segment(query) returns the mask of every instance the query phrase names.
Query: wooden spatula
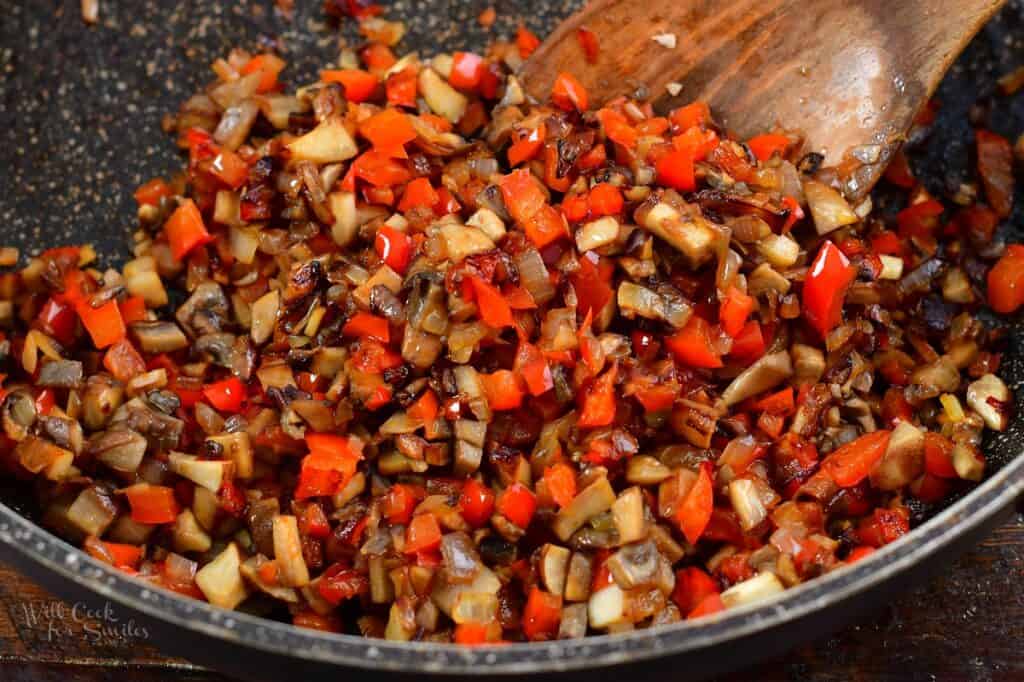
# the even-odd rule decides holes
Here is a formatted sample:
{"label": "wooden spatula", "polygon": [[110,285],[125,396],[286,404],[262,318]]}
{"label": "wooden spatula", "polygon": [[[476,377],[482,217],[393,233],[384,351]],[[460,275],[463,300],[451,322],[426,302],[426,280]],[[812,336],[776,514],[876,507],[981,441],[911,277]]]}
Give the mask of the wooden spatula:
{"label": "wooden spatula", "polygon": [[[586,7],[559,25],[523,67],[524,82],[529,93],[543,101],[560,71],[572,72],[587,88],[594,106],[622,94],[645,93],[662,110],[697,100],[708,101],[720,122],[742,138],[779,126],[804,133],[807,151],[823,152],[826,164],[837,165],[852,152],[859,166],[851,175],[845,190],[855,198],[865,194],[881,174],[923,104],[930,97],[953,60],[1005,0],[590,0]],[[597,35],[599,50],[595,64],[587,64],[577,33],[582,26]]]}

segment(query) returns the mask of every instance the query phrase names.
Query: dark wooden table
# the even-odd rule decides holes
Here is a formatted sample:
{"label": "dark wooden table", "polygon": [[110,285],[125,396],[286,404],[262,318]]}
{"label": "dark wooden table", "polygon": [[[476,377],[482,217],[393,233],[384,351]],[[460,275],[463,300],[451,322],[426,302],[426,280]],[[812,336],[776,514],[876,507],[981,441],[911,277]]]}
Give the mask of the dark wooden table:
{"label": "dark wooden table", "polygon": [[[1024,680],[1024,659],[1020,654],[1020,643],[1024,637],[1024,517],[1017,515],[976,549],[950,567],[939,567],[940,576],[910,593],[867,622],[792,652],[787,656],[730,676],[729,680],[841,682],[903,680],[978,681]],[[87,614],[81,607],[59,601],[0,563],[0,680],[8,682],[229,682],[225,677],[181,661],[163,657],[142,627],[113,610]]]}

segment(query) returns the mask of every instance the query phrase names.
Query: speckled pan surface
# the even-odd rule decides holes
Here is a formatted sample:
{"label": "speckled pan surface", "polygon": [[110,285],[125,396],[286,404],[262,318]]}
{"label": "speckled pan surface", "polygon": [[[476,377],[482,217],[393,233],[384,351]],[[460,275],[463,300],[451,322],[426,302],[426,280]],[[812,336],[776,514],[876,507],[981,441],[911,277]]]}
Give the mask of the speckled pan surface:
{"label": "speckled pan surface", "polygon": [[[235,45],[254,46],[261,40],[279,40],[289,60],[288,79],[296,83],[336,56],[337,30],[323,21],[317,0],[296,0],[296,18],[289,24],[274,13],[273,0],[101,0],[101,23],[88,29],[79,21],[78,0],[0,0],[0,245],[14,245],[28,254],[59,243],[91,241],[109,263],[124,258],[134,224],[133,187],[151,177],[176,171],[181,162],[171,141],[160,132],[160,119],[209,78],[208,63]],[[420,644],[398,644],[304,631],[156,591],[98,564],[17,514],[18,491],[0,491],[0,554],[63,595],[91,593],[142,614],[182,639],[209,643],[193,652],[204,663],[220,662],[255,679],[298,664],[310,679],[330,679],[330,665],[387,671],[449,675],[514,674],[611,666],[683,654],[672,668],[674,680],[741,664],[840,623],[943,554],[977,539],[1024,489],[1024,421],[1020,420],[987,445],[992,474],[986,482],[904,538],[856,565],[785,593],[780,599],[703,622],[583,641],[470,649]],[[994,97],[996,77],[1024,63],[1024,0],[1014,0],[977,38],[940,88],[941,114],[930,138],[911,154],[930,189],[941,194],[957,186],[970,161],[971,138],[966,112],[980,99],[988,126],[1008,136],[1024,132],[1024,96]],[[492,36],[509,36],[521,18],[541,36],[582,0],[470,0],[403,0],[389,4],[389,16],[406,19],[410,29],[405,48],[427,53],[459,47],[480,47]],[[1006,364],[1008,378],[1017,391],[1018,413],[1024,412],[1024,329],[1018,324]],[[1019,242],[1024,224],[1024,201],[1020,201],[1002,236]],[[488,33],[474,19],[488,4],[497,8],[499,20]],[[181,655],[177,640],[155,641]]]}

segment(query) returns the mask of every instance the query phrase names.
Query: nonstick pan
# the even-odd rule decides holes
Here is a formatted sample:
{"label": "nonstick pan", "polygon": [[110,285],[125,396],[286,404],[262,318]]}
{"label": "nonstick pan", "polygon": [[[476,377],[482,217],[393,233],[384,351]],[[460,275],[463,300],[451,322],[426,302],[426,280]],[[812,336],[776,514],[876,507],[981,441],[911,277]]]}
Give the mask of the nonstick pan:
{"label": "nonstick pan", "polygon": [[[33,523],[25,491],[0,487],[0,557],[63,598],[95,604],[109,602],[146,625],[151,641],[168,652],[249,680],[336,680],[340,674],[372,671],[374,680],[435,677],[519,676],[558,671],[564,679],[602,679],[606,677],[694,679],[744,666],[835,630],[885,603],[980,540],[1009,512],[1024,487],[1024,422],[1020,419],[985,444],[990,470],[985,482],[944,509],[915,508],[920,524],[913,532],[858,563],[784,593],[780,598],[701,621],[611,637],[487,648],[396,643],[315,632],[220,609],[148,587],[89,558]],[[78,0],[0,0],[0,243],[31,253],[56,244],[91,242],[109,263],[125,257],[134,223],[133,187],[152,176],[172,174],[181,164],[172,144],[160,131],[160,120],[210,77],[208,63],[236,45],[251,47],[270,41],[283,47],[290,64],[286,78],[299,83],[336,54],[339,29],[326,23],[317,0],[296,0],[295,17],[287,22],[268,0],[100,0],[101,23],[87,28],[80,19]],[[976,38],[939,89],[940,113],[928,139],[915,146],[912,156],[918,174],[934,193],[950,194],[968,174],[972,141],[970,119],[1011,137],[1024,130],[1024,96],[998,96],[996,78],[1024,64],[1024,3],[1014,0]],[[404,47],[427,54],[459,48],[480,48],[494,36],[510,36],[520,19],[542,36],[578,6],[581,0],[399,0],[388,5],[389,16],[409,23]],[[1024,412],[1024,325],[1012,329],[1003,368],[1017,395],[1018,414]],[[1010,241],[1021,241],[1023,200],[999,234]],[[499,20],[488,32],[475,19],[489,5],[496,8]],[[886,206],[884,187],[875,198]]]}

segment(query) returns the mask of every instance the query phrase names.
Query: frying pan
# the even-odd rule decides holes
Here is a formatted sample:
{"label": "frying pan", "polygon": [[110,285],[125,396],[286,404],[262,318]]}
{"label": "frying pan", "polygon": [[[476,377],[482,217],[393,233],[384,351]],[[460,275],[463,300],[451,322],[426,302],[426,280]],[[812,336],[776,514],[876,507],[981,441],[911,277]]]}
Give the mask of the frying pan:
{"label": "frying pan", "polygon": [[[171,653],[250,680],[281,680],[297,673],[307,680],[337,679],[343,672],[373,671],[375,679],[468,678],[483,674],[512,677],[555,671],[568,680],[627,674],[629,679],[651,679],[669,672],[676,679],[703,677],[743,666],[831,632],[875,609],[981,539],[1006,516],[1024,486],[1024,419],[987,441],[988,479],[943,509],[915,508],[919,528],[856,564],[786,592],[777,599],[728,612],[705,620],[615,636],[490,648],[466,648],[418,643],[403,644],[321,633],[216,608],[149,587],[93,560],[34,524],[24,490],[0,488],[0,557],[61,597],[97,605],[107,601],[147,626],[152,642]],[[160,120],[210,77],[207,64],[236,45],[252,47],[279,37],[289,60],[288,80],[300,83],[337,54],[337,28],[325,24],[317,0],[298,0],[294,19],[288,23],[274,11],[272,0],[220,2],[213,0],[101,0],[101,24],[89,28],[81,22],[77,0],[0,1],[0,244],[17,246],[28,254],[56,244],[91,242],[109,263],[125,258],[134,222],[133,187],[153,176],[170,174],[182,166],[170,140],[160,132]],[[1024,63],[1024,3],[1014,0],[976,38],[939,89],[940,114],[929,138],[912,153],[920,176],[932,191],[944,195],[969,174],[971,138],[968,115],[1009,137],[1024,130],[1024,97],[995,97],[995,78]],[[429,53],[460,48],[480,49],[493,36],[509,36],[521,19],[541,36],[578,6],[580,0],[397,0],[388,6],[389,17],[409,22],[405,48]],[[1003,373],[1016,390],[1018,414],[1024,403],[1024,324],[1011,329]],[[999,233],[1009,241],[1020,241],[1023,211],[1019,208]],[[492,4],[500,17],[490,32],[479,26],[475,17]],[[875,197],[885,211],[893,206],[882,188]]]}

